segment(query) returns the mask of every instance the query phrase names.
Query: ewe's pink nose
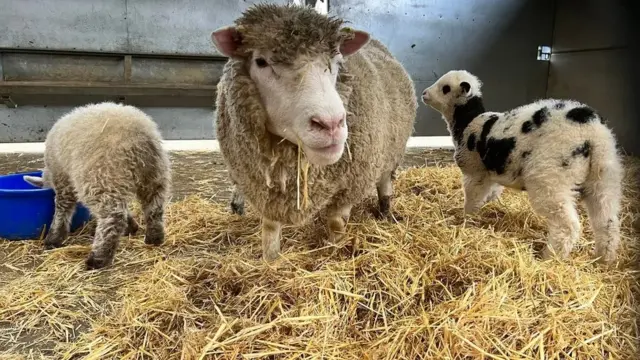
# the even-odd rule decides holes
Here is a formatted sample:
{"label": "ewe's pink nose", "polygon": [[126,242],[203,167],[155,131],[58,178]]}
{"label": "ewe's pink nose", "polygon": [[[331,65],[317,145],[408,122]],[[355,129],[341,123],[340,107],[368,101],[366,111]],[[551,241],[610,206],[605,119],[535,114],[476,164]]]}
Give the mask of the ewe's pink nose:
{"label": "ewe's pink nose", "polygon": [[342,127],[344,123],[344,114],[339,116],[331,117],[312,117],[311,120],[312,125],[313,125],[319,129],[331,132],[331,133],[335,132],[338,128]]}

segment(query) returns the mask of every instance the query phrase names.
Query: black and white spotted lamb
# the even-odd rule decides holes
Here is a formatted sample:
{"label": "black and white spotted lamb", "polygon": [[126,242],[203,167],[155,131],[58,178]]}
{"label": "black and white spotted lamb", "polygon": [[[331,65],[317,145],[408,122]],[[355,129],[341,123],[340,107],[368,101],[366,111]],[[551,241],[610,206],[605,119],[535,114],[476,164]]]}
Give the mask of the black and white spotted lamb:
{"label": "black and white spotted lamb", "polygon": [[620,240],[619,217],[623,170],[616,146],[616,139],[599,114],[587,105],[571,100],[545,99],[502,113],[485,111],[481,91],[482,83],[477,77],[464,70],[448,72],[423,92],[422,101],[443,115],[455,145],[455,161],[462,171],[465,202],[464,207],[465,213],[473,213],[486,203],[499,197],[504,186],[527,191],[533,208],[537,213],[546,218],[549,230],[547,246],[543,252],[543,258],[548,259],[554,254],[565,259],[580,235],[580,225],[575,203],[577,197],[585,202],[595,238],[595,253],[601,262],[610,263],[615,260]]}

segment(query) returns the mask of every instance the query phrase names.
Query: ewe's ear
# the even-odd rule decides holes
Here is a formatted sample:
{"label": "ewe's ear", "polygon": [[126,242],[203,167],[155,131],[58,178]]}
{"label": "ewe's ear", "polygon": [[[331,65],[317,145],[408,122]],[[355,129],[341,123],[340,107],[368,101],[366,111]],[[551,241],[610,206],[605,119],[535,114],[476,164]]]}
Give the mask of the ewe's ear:
{"label": "ewe's ear", "polygon": [[44,184],[43,179],[42,177],[32,176],[26,175],[22,177],[24,180],[32,185],[37,187],[42,188]]}
{"label": "ewe's ear", "polygon": [[469,83],[465,81],[463,82],[461,82],[460,85],[461,91],[463,95],[468,95],[470,91],[471,87]]}
{"label": "ewe's ear", "polygon": [[242,42],[240,34],[234,26],[226,26],[228,27],[223,27],[216,30],[211,34],[211,38],[216,48],[219,52],[225,56],[230,57],[234,57],[237,53],[237,51]]}
{"label": "ewe's ear", "polygon": [[351,55],[355,53],[368,43],[370,39],[370,35],[366,32],[358,30],[354,30],[349,28],[343,28],[341,31],[345,33],[352,33],[353,37],[350,39],[346,39],[341,43],[340,48],[340,52],[343,56],[347,56]]}

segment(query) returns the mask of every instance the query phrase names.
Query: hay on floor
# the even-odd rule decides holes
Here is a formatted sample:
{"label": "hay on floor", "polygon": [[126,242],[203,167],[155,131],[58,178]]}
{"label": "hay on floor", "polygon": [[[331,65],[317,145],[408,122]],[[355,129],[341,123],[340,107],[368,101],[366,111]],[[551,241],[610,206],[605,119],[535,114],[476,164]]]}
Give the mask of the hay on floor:
{"label": "hay on floor", "polygon": [[591,262],[592,236],[582,211],[583,235],[569,261],[540,262],[535,254],[544,240],[544,223],[531,210],[525,194],[506,191],[499,202],[488,203],[479,214],[465,219],[461,215],[462,199],[458,168],[412,168],[398,175],[394,213],[403,218],[401,222],[376,221],[365,204],[355,210],[343,242],[332,246],[322,244],[326,235],[320,221],[301,228],[285,228],[282,259],[269,266],[261,260],[259,220],[252,211],[243,217],[231,215],[225,205],[194,197],[172,204],[168,210],[167,243],[157,249],[144,245],[141,236],[123,240],[112,268],[88,273],[83,267],[91,239],[85,232],[70,239],[64,248],[43,252],[40,242],[0,242],[0,358],[111,359],[498,359],[632,359],[638,352],[636,319],[638,310],[635,236],[632,224],[640,210],[638,187],[638,162],[630,163],[622,220],[624,241],[618,268],[609,270]]}

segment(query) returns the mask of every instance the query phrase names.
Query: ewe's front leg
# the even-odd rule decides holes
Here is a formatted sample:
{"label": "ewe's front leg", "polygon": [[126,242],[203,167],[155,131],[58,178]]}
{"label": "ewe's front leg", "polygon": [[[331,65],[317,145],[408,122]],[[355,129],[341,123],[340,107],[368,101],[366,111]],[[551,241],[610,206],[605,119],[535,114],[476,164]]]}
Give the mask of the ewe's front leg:
{"label": "ewe's front leg", "polygon": [[327,218],[327,225],[330,238],[330,242],[335,243],[341,240],[345,233],[345,228],[350,216],[352,205],[344,205],[340,207],[332,206],[328,209]]}
{"label": "ewe's front leg", "polygon": [[266,218],[262,218],[262,239],[263,259],[268,262],[274,261],[278,257],[280,253],[281,231],[281,223],[276,221],[270,220]]}
{"label": "ewe's front leg", "polygon": [[495,184],[488,179],[485,175],[473,176],[463,174],[464,202],[464,210],[465,214],[472,214],[479,210],[485,203],[486,199],[490,196]]}
{"label": "ewe's front leg", "polygon": [[233,214],[242,215],[244,214],[244,210],[245,202],[243,193],[239,190],[237,186],[234,186],[233,190],[232,199],[230,203],[231,210]]}
{"label": "ewe's front leg", "polygon": [[392,176],[392,172],[385,172],[381,177],[376,184],[379,206],[379,212],[378,217],[382,218],[386,217],[390,215],[390,210],[392,197],[393,193]]}

